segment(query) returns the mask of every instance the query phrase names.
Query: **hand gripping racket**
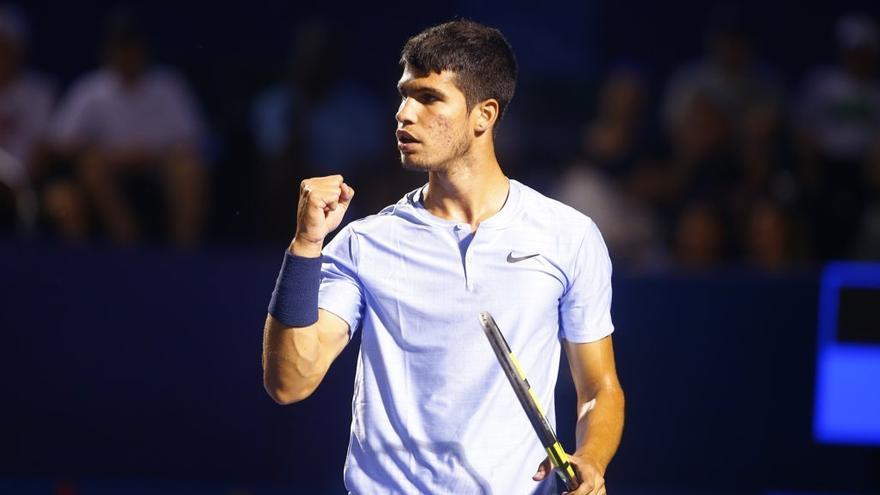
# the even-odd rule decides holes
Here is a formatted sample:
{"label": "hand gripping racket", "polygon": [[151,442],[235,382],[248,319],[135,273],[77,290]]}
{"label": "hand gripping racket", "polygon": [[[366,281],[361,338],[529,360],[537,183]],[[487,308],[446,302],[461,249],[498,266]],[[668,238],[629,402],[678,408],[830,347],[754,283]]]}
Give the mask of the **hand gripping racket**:
{"label": "hand gripping racket", "polygon": [[496,356],[534,430],[548,454],[550,460],[556,472],[566,484],[569,490],[574,490],[577,486],[576,475],[569,461],[568,457],[550,426],[528,381],[517,359],[514,355],[493,318],[488,312],[482,312],[479,316],[480,322]]}

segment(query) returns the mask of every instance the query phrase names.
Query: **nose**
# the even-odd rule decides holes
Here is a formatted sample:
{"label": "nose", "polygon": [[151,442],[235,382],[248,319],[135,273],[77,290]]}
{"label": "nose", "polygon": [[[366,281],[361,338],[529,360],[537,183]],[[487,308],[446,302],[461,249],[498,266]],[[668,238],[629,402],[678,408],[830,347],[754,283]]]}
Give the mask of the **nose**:
{"label": "nose", "polygon": [[414,105],[417,103],[411,98],[403,98],[395,115],[396,121],[404,126],[415,123]]}

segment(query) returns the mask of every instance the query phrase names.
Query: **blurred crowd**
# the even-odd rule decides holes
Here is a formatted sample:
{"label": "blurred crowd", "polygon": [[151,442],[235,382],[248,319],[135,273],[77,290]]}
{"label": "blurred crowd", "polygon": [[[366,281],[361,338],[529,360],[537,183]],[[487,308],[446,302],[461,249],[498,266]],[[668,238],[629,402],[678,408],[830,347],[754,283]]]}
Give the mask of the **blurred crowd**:
{"label": "blurred crowd", "polygon": [[[501,166],[510,158],[509,174],[590,215],[600,226],[614,261],[635,269],[702,269],[742,265],[774,273],[811,266],[828,259],[880,259],[880,33],[872,17],[848,14],[834,20],[836,59],[810,70],[802,79],[788,85],[760,52],[751,20],[734,9],[720,11],[705,28],[703,57],[683,64],[663,81],[652,81],[637,61],[615,64],[603,74],[592,112],[580,119],[578,149],[551,169],[550,179],[530,183],[518,160],[538,124],[512,112],[499,126]],[[214,208],[232,188],[248,220],[234,235],[248,240],[283,241],[293,233],[297,182],[307,176],[342,173],[359,187],[352,218],[373,213],[425,180],[423,176],[401,173],[392,140],[394,102],[374,92],[349,70],[352,44],[324,21],[304,22],[293,32],[286,78],[251,95],[244,132],[220,137],[201,111],[198,95],[179,71],[155,63],[150,36],[135,8],[111,10],[103,24],[102,64],[61,89],[27,63],[28,41],[31,33],[23,10],[0,5],[0,231],[5,236],[50,238],[72,243],[105,242],[124,244],[155,242],[191,247],[215,239],[227,219]],[[219,187],[214,164],[231,156],[247,164]]]}
{"label": "blurred crowd", "polygon": [[880,151],[880,84],[876,71],[880,46],[876,24],[868,17],[849,15],[836,20],[837,64],[816,68],[789,94],[773,69],[755,53],[755,36],[745,19],[729,11],[719,16],[706,37],[705,56],[678,69],[664,85],[657,129],[646,129],[645,81],[636,68],[623,66],[610,73],[600,93],[597,114],[583,129],[582,157],[565,172],[559,194],[563,200],[593,214],[618,256],[642,266],[659,265],[698,269],[736,260],[769,271],[792,269],[818,260],[880,257],[878,158]]}
{"label": "blurred crowd", "polygon": [[880,181],[880,81],[876,74],[880,43],[876,24],[869,17],[849,15],[838,18],[835,28],[838,58],[834,65],[815,67],[793,92],[787,93],[775,71],[755,51],[755,36],[746,20],[734,12],[722,12],[707,34],[704,57],[680,67],[664,84],[657,129],[646,128],[645,81],[636,68],[624,66],[610,72],[601,90],[596,115],[583,129],[582,156],[565,172],[559,191],[560,199],[594,216],[618,256],[641,266],[674,266],[697,269],[737,260],[768,271],[786,270],[818,260],[880,257]]}

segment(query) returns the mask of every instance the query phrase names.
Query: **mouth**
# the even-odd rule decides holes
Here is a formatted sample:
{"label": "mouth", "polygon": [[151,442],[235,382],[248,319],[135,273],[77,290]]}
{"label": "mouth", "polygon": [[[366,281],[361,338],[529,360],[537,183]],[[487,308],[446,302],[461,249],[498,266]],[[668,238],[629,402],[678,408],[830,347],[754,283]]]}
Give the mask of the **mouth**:
{"label": "mouth", "polygon": [[413,135],[406,131],[402,130],[397,130],[396,133],[398,149],[402,151],[408,151],[413,149],[416,145],[420,143]]}

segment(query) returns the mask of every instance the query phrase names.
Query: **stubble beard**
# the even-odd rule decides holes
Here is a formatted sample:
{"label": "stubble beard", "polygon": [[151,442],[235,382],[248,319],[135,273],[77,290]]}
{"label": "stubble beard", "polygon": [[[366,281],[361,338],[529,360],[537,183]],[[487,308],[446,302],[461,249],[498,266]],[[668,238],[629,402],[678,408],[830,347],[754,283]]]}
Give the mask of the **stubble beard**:
{"label": "stubble beard", "polygon": [[420,172],[445,172],[450,170],[463,161],[471,149],[471,142],[463,136],[454,142],[448,155],[440,158],[432,159],[429,158],[424,161],[407,161],[407,155],[401,152],[401,165],[404,170]]}

